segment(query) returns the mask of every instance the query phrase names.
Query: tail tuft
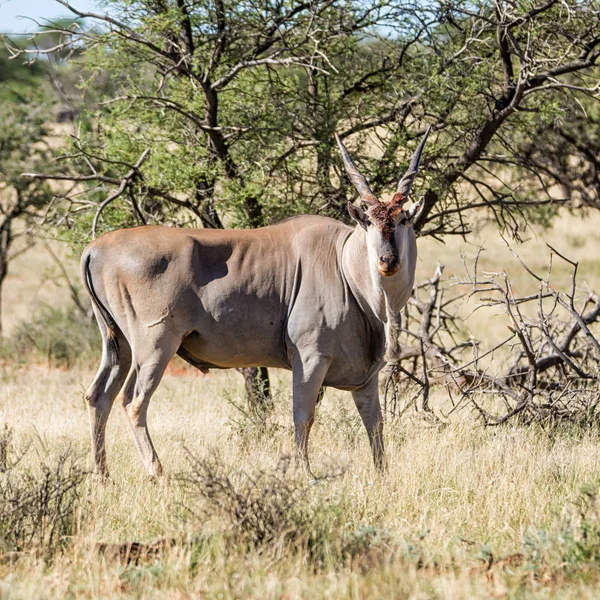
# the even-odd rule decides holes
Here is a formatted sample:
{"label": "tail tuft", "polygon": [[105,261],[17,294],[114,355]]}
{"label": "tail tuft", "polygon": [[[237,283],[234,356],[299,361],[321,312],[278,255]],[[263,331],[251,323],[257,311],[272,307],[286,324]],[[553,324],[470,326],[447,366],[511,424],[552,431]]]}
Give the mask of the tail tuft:
{"label": "tail tuft", "polygon": [[97,309],[98,314],[101,316],[106,332],[107,357],[110,364],[117,364],[119,357],[119,346],[117,336],[118,326],[109,311],[100,300],[97,295],[94,288],[90,272],[91,252],[85,257],[84,272],[84,281],[88,292],[93,303]]}

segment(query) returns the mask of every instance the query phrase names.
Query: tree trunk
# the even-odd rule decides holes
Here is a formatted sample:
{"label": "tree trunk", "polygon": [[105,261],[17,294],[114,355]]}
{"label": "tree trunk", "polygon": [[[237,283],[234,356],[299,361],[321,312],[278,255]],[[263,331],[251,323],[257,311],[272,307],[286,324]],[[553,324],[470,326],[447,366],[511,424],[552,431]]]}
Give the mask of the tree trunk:
{"label": "tree trunk", "polygon": [[4,256],[0,256],[0,339],[3,335],[3,321],[2,300],[3,284],[8,271],[8,262],[4,258]]}
{"label": "tree trunk", "polygon": [[244,377],[245,383],[246,397],[248,409],[252,411],[257,411],[264,412],[272,401],[272,396],[271,392],[269,375],[266,367],[250,367],[248,368],[238,369]]}
{"label": "tree trunk", "polygon": [[2,289],[3,277],[0,277],[0,340],[3,336],[2,317]]}
{"label": "tree trunk", "polygon": [[2,294],[3,284],[8,271],[8,253],[11,241],[11,237],[9,231],[9,226],[7,226],[5,221],[4,227],[0,231],[0,339],[3,335],[2,318]]}

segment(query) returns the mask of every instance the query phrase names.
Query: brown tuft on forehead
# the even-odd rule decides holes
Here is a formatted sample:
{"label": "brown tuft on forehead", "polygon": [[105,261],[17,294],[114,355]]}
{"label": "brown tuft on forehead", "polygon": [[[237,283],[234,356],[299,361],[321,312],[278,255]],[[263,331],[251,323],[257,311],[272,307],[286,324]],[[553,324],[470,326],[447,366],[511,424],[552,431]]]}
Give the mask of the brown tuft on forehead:
{"label": "brown tuft on forehead", "polygon": [[[431,127],[428,127],[423,138],[417,147],[412,157],[407,171],[400,180],[397,190],[392,199],[389,203],[382,203],[377,200],[366,179],[358,170],[337,133],[335,136],[341,152],[345,170],[360,196],[362,201],[369,207],[367,211],[370,219],[386,238],[390,239],[394,232],[397,218],[403,211],[403,206],[406,202],[410,192],[412,184],[417,174],[421,155]],[[349,203],[348,210],[353,218],[366,228],[364,220],[364,214],[361,209]]]}
{"label": "brown tuft on forehead", "polygon": [[368,213],[373,223],[382,233],[386,238],[390,238],[394,232],[396,225],[396,220],[398,216],[403,210],[401,206],[391,203],[387,204],[379,203],[378,204],[370,207]]}

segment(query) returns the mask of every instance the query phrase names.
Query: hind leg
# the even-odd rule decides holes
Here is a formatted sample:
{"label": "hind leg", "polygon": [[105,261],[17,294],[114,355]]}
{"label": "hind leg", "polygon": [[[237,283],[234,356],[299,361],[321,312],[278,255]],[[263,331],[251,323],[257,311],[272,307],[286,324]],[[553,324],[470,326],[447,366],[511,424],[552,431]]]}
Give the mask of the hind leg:
{"label": "hind leg", "polygon": [[152,345],[151,349],[145,351],[134,348],[132,365],[119,398],[130,429],[148,475],[153,478],[157,478],[163,475],[162,466],[154,447],[148,430],[147,415],[150,399],[161,380],[169,361],[174,355],[180,344],[180,340],[167,342],[161,339],[160,344]]}
{"label": "hind leg", "polygon": [[105,438],[106,425],[114,401],[126,378],[131,362],[131,353],[128,343],[122,335],[118,335],[117,340],[119,349],[118,354],[107,342],[103,332],[103,351],[101,363],[95,378],[85,394],[90,418],[92,453],[94,468],[94,472],[104,478],[108,478],[108,473],[106,457]]}

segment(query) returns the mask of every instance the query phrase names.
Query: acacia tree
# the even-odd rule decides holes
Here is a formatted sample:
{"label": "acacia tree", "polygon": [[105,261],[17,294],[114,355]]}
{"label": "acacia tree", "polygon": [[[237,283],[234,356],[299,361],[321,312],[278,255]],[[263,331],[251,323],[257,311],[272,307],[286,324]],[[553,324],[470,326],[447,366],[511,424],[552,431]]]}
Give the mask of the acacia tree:
{"label": "acacia tree", "polygon": [[575,97],[579,110],[565,114],[563,118],[547,127],[537,125],[533,136],[522,141],[521,154],[535,172],[540,173],[548,183],[558,187],[573,206],[600,208],[600,105],[596,98],[578,94]]}
{"label": "acacia tree", "polygon": [[[293,88],[308,74],[337,72],[321,48],[341,44],[359,47],[360,39],[353,36],[383,22],[381,3],[347,5],[328,0],[302,3],[276,2],[254,7],[236,3],[174,2],[113,2],[111,15],[84,14],[69,6],[76,16],[104,24],[105,30],[84,31],[76,24],[66,29],[57,23],[53,33],[64,33],[64,44],[51,49],[64,51],[64,47],[87,48],[84,59],[90,71],[118,73],[117,94],[105,100],[91,120],[102,128],[82,133],[53,178],[89,184],[86,195],[79,188],[65,198],[65,212],[58,214],[58,222],[70,227],[85,224],[83,238],[114,227],[148,222],[201,223],[206,227],[222,227],[225,219],[232,225],[256,226],[299,209],[301,195],[289,202],[277,177],[267,175],[266,168],[274,160],[269,153],[294,135],[294,125],[276,105],[280,91],[272,78],[283,76]],[[265,369],[246,375],[247,388],[257,389],[263,395],[269,388]],[[40,47],[34,52],[48,52]]]}
{"label": "acacia tree", "polygon": [[[508,207],[536,205],[548,182],[522,146],[534,133],[572,117],[585,117],[578,96],[585,95],[597,102],[600,12],[598,1],[529,3],[493,2],[407,2],[267,2],[260,5],[201,0],[109,0],[109,14],[84,13],[60,0],[76,16],[100,24],[85,31],[78,24],[54,29],[65,36],[63,43],[43,52],[61,50],[65,45],[85,50],[83,59],[91,71],[114,74],[114,90],[91,119],[99,127],[81,136],[71,162],[63,162],[61,174],[118,187],[147,148],[153,153],[120,192],[133,188],[138,203],[114,203],[122,208],[117,220],[178,220],[186,213],[209,228],[224,224],[254,226],[297,211],[339,212],[353,192],[340,174],[340,164],[331,142],[335,130],[354,147],[379,190],[393,182],[427,124],[438,134],[426,157],[425,208],[416,226],[428,233],[463,233],[469,229],[460,217],[474,203]],[[81,202],[91,211],[109,206],[94,187]],[[107,211],[107,228],[115,225]]]}
{"label": "acacia tree", "polygon": [[49,185],[42,180],[25,180],[20,175],[27,170],[46,170],[51,154],[43,139],[47,136],[48,104],[43,99],[43,91],[46,91],[43,66],[39,64],[27,65],[21,60],[10,60],[9,54],[2,48],[0,52],[0,104],[2,108],[0,119],[0,337],[2,333],[2,293],[11,260],[30,245],[32,228],[39,220],[43,210],[53,198]]}
{"label": "acacia tree", "polygon": [[93,29],[55,27],[64,37],[61,47],[76,47],[92,73],[112,73],[114,93],[103,100],[55,172],[42,175],[79,182],[88,187],[65,199],[60,219],[82,239],[114,227],[147,222],[253,227],[296,212],[312,212],[345,218],[345,203],[355,195],[345,178],[332,139],[336,130],[352,151],[378,194],[394,183],[428,124],[433,131],[418,186],[424,205],[415,225],[422,235],[468,234],[472,207],[489,207],[501,225],[519,229],[519,214],[529,218],[545,203],[551,210],[557,199],[550,188],[551,178],[523,147],[537,130],[554,126],[570,114],[582,115],[578,96],[597,102],[600,49],[600,7],[597,0],[550,0],[525,3],[457,0],[340,2],[336,0],[245,2],[218,0],[109,0],[107,14],[85,13],[60,0],[76,16],[97,24]]}
{"label": "acacia tree", "polygon": [[40,219],[42,209],[47,206],[53,196],[47,182],[37,180],[25,180],[21,177],[22,171],[34,168],[46,168],[50,154],[44,144],[46,114],[44,106],[20,103],[18,104],[5,104],[0,122],[0,336],[2,332],[1,305],[3,284],[8,273],[10,261],[19,253],[23,251],[23,247],[17,248],[17,240],[29,237],[31,230]]}

